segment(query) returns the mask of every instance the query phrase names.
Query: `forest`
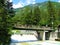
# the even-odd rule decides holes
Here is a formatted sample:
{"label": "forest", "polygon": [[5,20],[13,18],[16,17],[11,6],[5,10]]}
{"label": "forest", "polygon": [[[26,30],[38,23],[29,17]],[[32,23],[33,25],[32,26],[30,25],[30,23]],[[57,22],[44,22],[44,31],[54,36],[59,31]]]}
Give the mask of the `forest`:
{"label": "forest", "polygon": [[60,3],[56,2],[47,1],[49,2],[37,3],[32,5],[32,4],[26,6],[22,8],[15,9],[16,13],[15,17],[14,15],[15,22],[20,24],[25,25],[25,24],[28,25],[33,25],[46,26],[46,25],[50,27],[53,27],[51,26],[56,27],[60,24],[60,4],[59,6]]}

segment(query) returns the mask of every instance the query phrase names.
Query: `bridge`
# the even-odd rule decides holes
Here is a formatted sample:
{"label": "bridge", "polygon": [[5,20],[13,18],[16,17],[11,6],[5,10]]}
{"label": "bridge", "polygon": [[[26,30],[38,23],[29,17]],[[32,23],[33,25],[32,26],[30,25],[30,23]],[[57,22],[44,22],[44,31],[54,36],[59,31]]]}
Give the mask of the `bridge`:
{"label": "bridge", "polygon": [[[31,25],[26,26],[28,25],[23,25],[17,24],[19,25],[16,24],[13,29],[22,30],[30,30],[38,32],[37,33],[37,39],[38,37],[39,41],[41,36],[42,40],[51,39],[49,40],[54,40],[59,37],[60,39],[60,34],[59,36],[60,32],[59,33],[60,30],[60,26],[59,24],[58,28],[54,29],[58,31],[56,34],[54,30],[52,27],[41,26],[43,27],[39,26]],[[58,34],[57,35],[57,33],[58,33]],[[53,36],[53,37],[52,38],[52,36]],[[57,38],[57,36],[58,36],[58,37]]]}
{"label": "bridge", "polygon": [[28,25],[16,25],[15,24],[14,29],[23,30],[30,30],[41,31],[46,31],[44,30],[48,31],[53,30],[51,27],[47,27],[43,26],[42,27],[40,26],[30,25],[26,26]]}
{"label": "bridge", "polygon": [[19,25],[16,24],[13,28],[13,29],[22,30],[30,30],[38,32],[37,33],[37,37],[39,41],[41,36],[42,40],[50,39],[51,34],[52,36],[51,32],[52,32],[52,34],[54,29],[50,27],[42,26],[43,27],[39,26],[31,25],[26,26],[28,25],[23,25],[17,24]]}

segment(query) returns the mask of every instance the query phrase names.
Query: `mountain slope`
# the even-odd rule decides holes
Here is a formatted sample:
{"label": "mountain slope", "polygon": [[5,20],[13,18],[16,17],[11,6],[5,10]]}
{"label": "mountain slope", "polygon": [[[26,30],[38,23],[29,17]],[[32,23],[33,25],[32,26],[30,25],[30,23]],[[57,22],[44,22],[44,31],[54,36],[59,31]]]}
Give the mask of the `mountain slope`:
{"label": "mountain slope", "polygon": [[[38,6],[42,8],[43,9],[45,9],[47,6],[48,2],[45,2],[41,3],[32,4],[22,7],[24,8],[19,8],[15,9],[16,12],[20,12],[18,11],[27,7],[34,8],[36,6]],[[57,7],[55,8],[60,8],[60,3],[58,2],[52,2],[52,4],[53,4]]]}
{"label": "mountain slope", "polygon": [[[50,20],[50,15],[48,14],[48,2],[43,2],[43,3],[36,3],[36,4],[31,4],[24,7],[23,8],[19,8],[15,10],[16,11],[16,15],[15,16],[17,18],[17,20],[19,20],[21,23],[25,23],[29,21],[30,22],[29,24],[34,22],[35,23],[37,18],[36,17],[37,17],[37,13],[38,13],[38,15],[40,15],[40,17],[38,16],[38,18],[40,18],[40,20],[38,21],[38,23],[41,25],[42,24],[42,25],[50,24],[50,21],[49,20]],[[53,5],[55,12],[55,14],[54,14],[55,17],[54,18],[56,18],[54,19],[56,21],[54,22],[55,24],[54,25],[56,24],[56,25],[58,25],[58,23],[60,23],[59,20],[60,20],[59,16],[60,17],[60,15],[58,14],[60,12],[60,3],[57,2],[51,2],[52,5]],[[39,8],[38,10],[37,8]],[[34,17],[34,16],[36,16]],[[41,21],[39,22],[39,21]],[[40,11],[40,12],[39,12]],[[39,13],[38,12],[39,12]],[[32,17],[33,17],[33,18]],[[35,18],[35,19],[34,18]],[[24,22],[25,21],[25,22]],[[55,23],[56,22],[56,23]]]}

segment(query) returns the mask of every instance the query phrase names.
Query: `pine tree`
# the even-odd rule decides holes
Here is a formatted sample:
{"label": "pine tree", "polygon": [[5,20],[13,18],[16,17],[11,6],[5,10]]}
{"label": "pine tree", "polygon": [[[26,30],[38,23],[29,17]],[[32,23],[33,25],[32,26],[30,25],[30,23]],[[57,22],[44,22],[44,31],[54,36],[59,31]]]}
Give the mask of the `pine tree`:
{"label": "pine tree", "polygon": [[8,2],[10,1],[8,0],[6,4],[7,9],[8,11],[8,15],[9,13],[10,17],[13,17],[15,12],[14,11],[12,6],[12,2]]}
{"label": "pine tree", "polygon": [[32,8],[33,11],[32,16],[33,23],[32,21],[33,25],[39,25],[40,20],[40,16],[41,12],[40,11],[39,6],[35,6],[33,10]]}
{"label": "pine tree", "polygon": [[[10,30],[12,26],[11,19],[12,18],[7,7],[8,3],[7,5],[6,0],[0,0],[0,45],[9,45],[10,41],[10,39],[11,33],[10,35]],[[11,14],[12,14],[12,13],[11,12]]]}
{"label": "pine tree", "polygon": [[50,21],[49,19],[49,25],[50,27],[54,27],[55,15],[55,10],[54,6],[51,2],[50,0],[48,2],[48,3],[47,7],[50,18],[49,17]]}

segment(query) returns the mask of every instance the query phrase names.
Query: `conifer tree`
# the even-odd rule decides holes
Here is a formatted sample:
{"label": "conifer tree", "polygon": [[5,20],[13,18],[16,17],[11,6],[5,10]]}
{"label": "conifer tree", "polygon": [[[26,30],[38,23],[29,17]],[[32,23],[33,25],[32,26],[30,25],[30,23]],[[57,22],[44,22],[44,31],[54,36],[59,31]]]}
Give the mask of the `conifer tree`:
{"label": "conifer tree", "polygon": [[48,2],[48,3],[47,7],[50,18],[49,19],[49,26],[54,28],[54,24],[55,18],[55,10],[54,6],[51,2],[50,0]]}
{"label": "conifer tree", "polygon": [[9,11],[8,8],[9,7],[10,9],[9,5],[8,7],[7,7],[8,3],[7,5],[7,0],[0,0],[0,45],[9,45],[10,41],[10,35],[11,37],[10,30],[12,26],[11,19],[12,18],[10,14],[13,14],[8,12],[11,10],[12,11],[11,9]]}

